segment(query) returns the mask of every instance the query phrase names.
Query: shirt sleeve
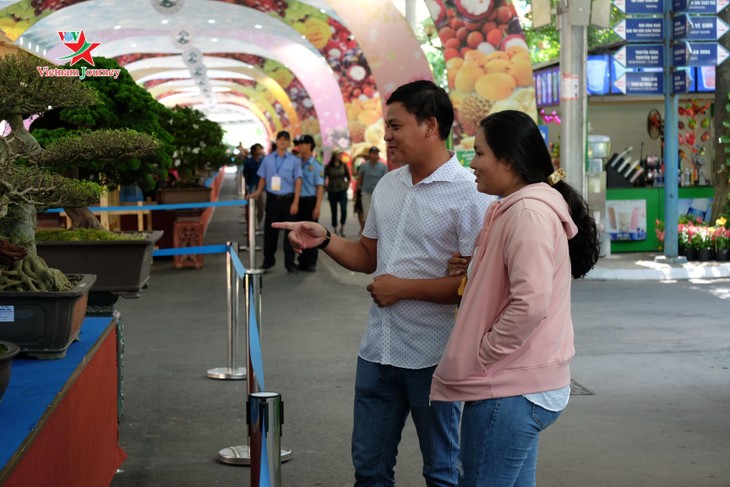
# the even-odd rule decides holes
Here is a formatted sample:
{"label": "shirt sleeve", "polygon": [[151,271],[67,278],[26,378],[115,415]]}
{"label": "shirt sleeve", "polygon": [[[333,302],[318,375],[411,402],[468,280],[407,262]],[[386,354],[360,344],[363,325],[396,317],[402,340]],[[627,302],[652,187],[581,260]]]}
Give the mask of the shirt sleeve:
{"label": "shirt sleeve", "polygon": [[290,156],[293,162],[294,169],[293,170],[293,180],[295,181],[298,179],[302,178],[302,169],[301,164],[299,159],[294,156]]}
{"label": "shirt sleeve", "polygon": [[324,181],[325,171],[323,166],[317,162],[315,164],[315,169],[317,172],[317,174],[315,178],[315,186],[322,186],[324,185]]}
{"label": "shirt sleeve", "polygon": [[268,159],[266,156],[262,161],[258,169],[257,174],[260,178],[264,179],[268,184],[267,175],[267,170],[268,164],[267,165]]}
{"label": "shirt sleeve", "polygon": [[474,245],[477,237],[482,228],[487,209],[491,203],[498,198],[480,193],[474,189],[474,193],[470,204],[465,207],[463,211],[459,212],[458,230],[459,246],[459,253],[464,256],[469,256],[473,255]]}

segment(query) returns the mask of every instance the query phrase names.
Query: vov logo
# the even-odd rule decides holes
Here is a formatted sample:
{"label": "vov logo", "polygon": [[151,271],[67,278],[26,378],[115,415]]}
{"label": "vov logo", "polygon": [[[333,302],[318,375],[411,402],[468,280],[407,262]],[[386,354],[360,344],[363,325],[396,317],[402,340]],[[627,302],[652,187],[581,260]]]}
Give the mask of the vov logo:
{"label": "vov logo", "polygon": [[95,65],[91,52],[102,43],[100,42],[87,42],[83,29],[82,31],[72,31],[58,32],[61,42],[73,52],[73,53],[57,59],[62,60],[71,59],[70,66],[72,66],[83,59],[92,66],[96,66]]}

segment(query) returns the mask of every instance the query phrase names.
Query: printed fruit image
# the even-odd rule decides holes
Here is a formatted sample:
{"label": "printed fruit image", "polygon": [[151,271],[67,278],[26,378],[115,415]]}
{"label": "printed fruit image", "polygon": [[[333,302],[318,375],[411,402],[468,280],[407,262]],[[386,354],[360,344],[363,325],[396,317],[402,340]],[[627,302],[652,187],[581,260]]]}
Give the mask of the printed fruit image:
{"label": "printed fruit image", "polygon": [[488,73],[478,78],[475,84],[475,90],[480,97],[490,100],[501,100],[507,98],[512,94],[517,85],[514,77],[507,73],[501,72],[496,72],[492,73]]}
{"label": "printed fruit image", "polygon": [[458,14],[466,20],[474,22],[482,20],[487,18],[491,12],[493,5],[492,0],[455,0],[455,6]]}

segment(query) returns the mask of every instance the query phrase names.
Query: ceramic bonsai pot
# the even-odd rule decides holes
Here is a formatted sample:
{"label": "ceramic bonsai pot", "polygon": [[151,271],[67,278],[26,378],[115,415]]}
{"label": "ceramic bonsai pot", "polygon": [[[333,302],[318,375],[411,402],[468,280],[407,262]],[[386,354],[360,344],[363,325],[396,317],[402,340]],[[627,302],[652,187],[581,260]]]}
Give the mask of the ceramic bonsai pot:
{"label": "ceramic bonsai pot", "polygon": [[138,298],[149,279],[153,256],[154,245],[162,236],[164,232],[157,230],[149,233],[146,238],[140,239],[96,241],[46,241],[37,243],[37,252],[50,267],[59,269],[66,274],[93,274],[97,276],[91,293],[109,293],[129,298]]}
{"label": "ceramic bonsai pot", "polygon": [[11,365],[13,357],[19,353],[20,349],[16,344],[4,341],[0,341],[0,402],[9,384],[11,373]]}
{"label": "ceramic bonsai pot", "polygon": [[78,279],[76,286],[69,291],[49,292],[26,292],[6,291],[0,292],[0,340],[7,340],[20,346],[20,351],[41,359],[63,358],[68,347],[77,337],[85,317],[89,291],[94,283],[95,275],[68,275],[69,278]]}

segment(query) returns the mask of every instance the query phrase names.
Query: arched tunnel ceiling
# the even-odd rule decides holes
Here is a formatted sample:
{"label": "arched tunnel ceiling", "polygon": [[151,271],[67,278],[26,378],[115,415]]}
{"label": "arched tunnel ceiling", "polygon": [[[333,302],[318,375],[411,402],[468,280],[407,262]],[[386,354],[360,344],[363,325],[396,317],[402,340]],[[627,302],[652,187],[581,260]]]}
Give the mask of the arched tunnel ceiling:
{"label": "arched tunnel ceiling", "polygon": [[[321,134],[324,148],[377,145],[382,144],[382,101],[396,86],[412,79],[433,77],[413,33],[399,10],[388,0],[355,1],[351,0],[176,0],[63,0],[55,2],[23,0],[16,2],[0,0],[0,34],[26,49],[43,56],[51,63],[60,64],[59,58],[69,54],[69,49],[59,41],[58,32],[83,30],[88,41],[101,43],[93,52],[94,56],[115,57],[141,83],[152,77],[158,81],[150,91],[158,97],[198,107],[214,119],[218,110],[230,112],[232,99],[242,98],[233,109],[259,107],[251,115],[265,124],[268,134],[282,126],[298,133]],[[243,76],[247,69],[255,70],[255,87],[230,82]],[[396,60],[395,48],[406,61]],[[425,10],[424,0],[417,0],[420,9]]]}

